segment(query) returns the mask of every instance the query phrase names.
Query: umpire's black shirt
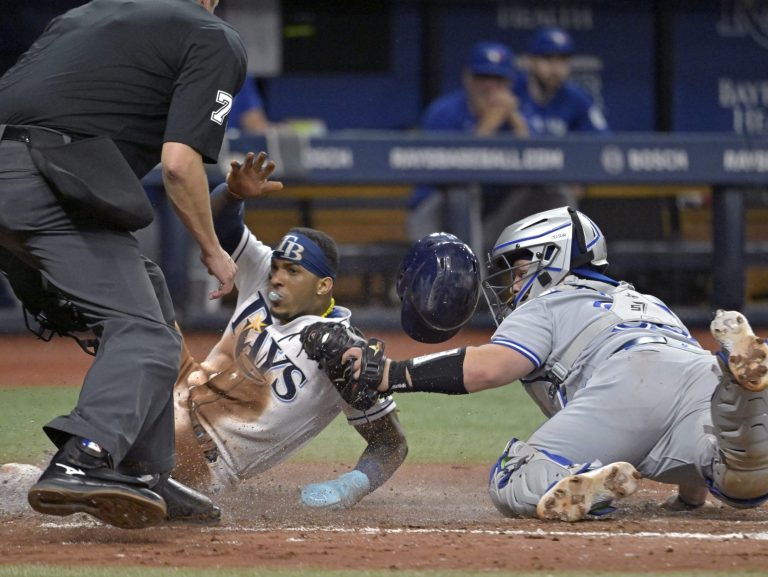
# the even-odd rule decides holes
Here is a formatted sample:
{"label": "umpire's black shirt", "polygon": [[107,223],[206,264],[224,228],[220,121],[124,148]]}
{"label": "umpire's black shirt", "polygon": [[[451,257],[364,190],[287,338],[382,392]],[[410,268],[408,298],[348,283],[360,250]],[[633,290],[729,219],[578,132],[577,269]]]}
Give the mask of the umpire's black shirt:
{"label": "umpire's black shirt", "polygon": [[193,0],[93,0],[54,19],[31,47],[0,80],[0,124],[21,124],[45,126],[79,137],[106,135],[112,137],[137,175],[141,178],[159,162],[162,144],[167,141],[184,143],[200,152],[206,162],[215,162],[219,154],[232,97],[240,90],[245,74],[247,55],[237,32]]}

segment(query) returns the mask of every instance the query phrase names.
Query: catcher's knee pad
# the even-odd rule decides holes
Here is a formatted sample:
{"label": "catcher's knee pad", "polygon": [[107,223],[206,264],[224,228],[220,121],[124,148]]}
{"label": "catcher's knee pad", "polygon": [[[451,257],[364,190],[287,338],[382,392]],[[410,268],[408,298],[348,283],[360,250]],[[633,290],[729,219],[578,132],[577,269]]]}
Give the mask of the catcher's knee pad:
{"label": "catcher's knee pad", "polygon": [[712,472],[708,482],[713,495],[732,506],[742,508],[756,506],[768,499],[768,389],[757,392],[746,390],[737,383],[728,369],[721,364],[722,374],[711,401],[711,412],[717,447],[717,452],[712,465]]}
{"label": "catcher's knee pad", "polygon": [[491,500],[497,509],[505,516],[535,517],[537,504],[541,498],[552,485],[563,478],[586,470],[588,466],[574,465],[564,459],[558,461],[556,456],[550,455],[536,449],[514,438],[507,445],[503,453],[491,470],[489,481],[489,492]]}

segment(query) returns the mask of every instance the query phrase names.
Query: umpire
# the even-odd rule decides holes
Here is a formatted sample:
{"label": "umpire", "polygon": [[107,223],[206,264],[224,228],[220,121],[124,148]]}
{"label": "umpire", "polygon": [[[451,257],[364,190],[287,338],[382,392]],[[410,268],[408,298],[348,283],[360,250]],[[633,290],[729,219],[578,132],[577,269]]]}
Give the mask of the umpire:
{"label": "umpire", "polygon": [[237,266],[219,244],[212,223],[204,163],[217,161],[233,96],[241,87],[246,69],[246,53],[237,32],[212,14],[219,0],[93,0],[54,19],[16,65],[0,78],[0,266],[13,284],[15,271],[37,269],[50,293],[98,337],[98,352],[84,381],[77,405],[69,415],[57,417],[43,429],[59,449],[29,495],[29,502],[36,511],[59,516],[83,511],[115,527],[138,528],[158,523],[167,513],[160,480],[175,465],[172,390],[179,364],[181,339],[173,327],[173,310],[165,283],[156,266],[142,257],[132,231],[149,224],[153,212],[138,180],[161,161],[166,191],[184,225],[199,244],[204,264],[220,283],[211,299],[231,291]]}

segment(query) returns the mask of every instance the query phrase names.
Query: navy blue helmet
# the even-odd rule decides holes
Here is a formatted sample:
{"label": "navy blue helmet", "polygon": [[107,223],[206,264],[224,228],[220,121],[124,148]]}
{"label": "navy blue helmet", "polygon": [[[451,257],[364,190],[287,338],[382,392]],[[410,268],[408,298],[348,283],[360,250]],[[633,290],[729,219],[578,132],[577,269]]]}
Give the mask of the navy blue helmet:
{"label": "navy blue helmet", "polygon": [[402,262],[397,282],[397,293],[402,302],[401,323],[405,332],[415,340],[426,343],[439,343],[453,337],[472,316],[476,308],[481,290],[478,260],[468,245],[452,234],[440,232],[428,235],[417,242],[411,247]]}

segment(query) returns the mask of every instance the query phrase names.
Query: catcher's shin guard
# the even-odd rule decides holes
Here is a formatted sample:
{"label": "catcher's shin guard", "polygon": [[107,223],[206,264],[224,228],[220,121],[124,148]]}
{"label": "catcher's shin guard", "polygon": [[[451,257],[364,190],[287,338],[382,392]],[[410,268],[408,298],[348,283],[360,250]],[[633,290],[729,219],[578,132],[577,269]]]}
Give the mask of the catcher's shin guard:
{"label": "catcher's shin guard", "polygon": [[768,391],[765,373],[767,347],[763,341],[754,334],[746,318],[738,312],[719,310],[710,326],[711,333],[724,350],[717,356],[722,374],[711,401],[711,411],[717,450],[712,466],[711,474],[706,475],[712,494],[722,501],[739,508],[752,507],[768,500]]}
{"label": "catcher's shin guard", "polygon": [[732,506],[742,508],[756,506],[768,499],[768,390],[756,392],[748,390],[739,385],[725,363],[721,361],[722,376],[711,401],[712,421],[718,449],[713,464],[711,477],[708,481],[712,495]]}
{"label": "catcher's shin guard", "polygon": [[536,517],[538,502],[549,488],[563,478],[585,471],[589,468],[589,464],[583,466],[559,462],[552,457],[518,440],[513,438],[507,445],[502,455],[490,471],[489,492],[491,500],[498,510],[505,516]]}

